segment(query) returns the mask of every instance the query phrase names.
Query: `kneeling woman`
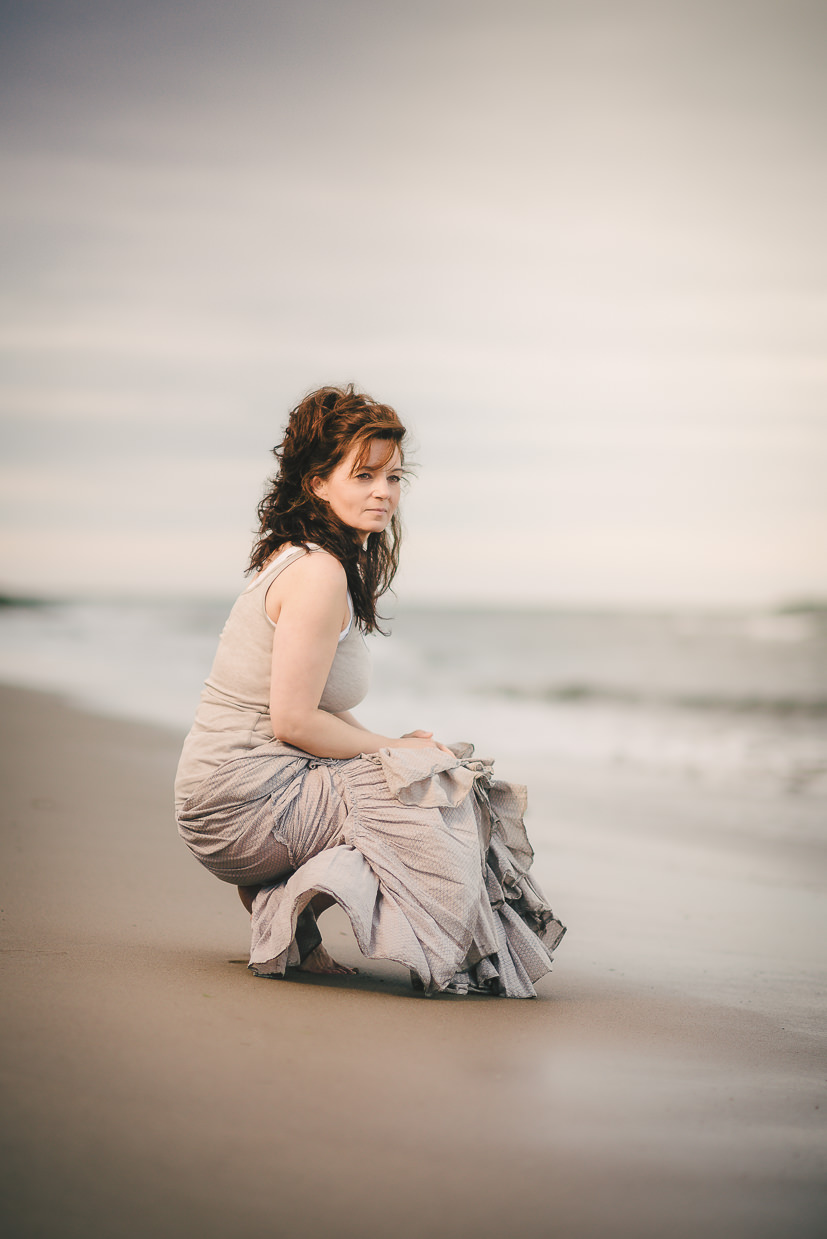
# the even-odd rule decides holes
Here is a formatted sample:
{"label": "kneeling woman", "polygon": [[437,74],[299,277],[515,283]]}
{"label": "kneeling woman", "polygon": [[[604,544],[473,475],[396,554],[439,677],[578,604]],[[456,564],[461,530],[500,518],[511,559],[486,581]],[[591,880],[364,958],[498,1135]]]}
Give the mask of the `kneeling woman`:
{"label": "kneeling woman", "polygon": [[535,997],[533,983],[551,968],[550,954],[564,932],[528,872],[533,857],[522,822],[524,790],[495,780],[489,764],[475,759],[470,745],[445,746],[421,729],[395,739],[366,729],[350,712],[366,695],[370,660],[362,634],[376,629],[376,601],[390,585],[398,564],[400,526],[398,516],[405,429],[393,409],[351,389],[322,388],[308,396],[291,412],[283,441],[275,451],[280,467],[259,507],[260,529],[248,569],[255,574],[229,614],[177,772],[176,805],[180,833],[198,859],[219,878],[236,885],[252,917],[251,970],[259,976],[281,976],[289,965],[322,972],[347,972],[323,948],[315,917],[335,901],[345,908],[364,956],[396,960],[410,969],[414,984],[430,992],[482,990],[512,997]]}

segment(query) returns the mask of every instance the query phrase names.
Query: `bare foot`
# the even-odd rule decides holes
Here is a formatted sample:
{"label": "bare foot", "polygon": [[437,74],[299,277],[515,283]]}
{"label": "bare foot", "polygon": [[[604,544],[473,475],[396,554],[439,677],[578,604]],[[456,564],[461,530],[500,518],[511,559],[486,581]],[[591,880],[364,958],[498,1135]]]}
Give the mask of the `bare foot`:
{"label": "bare foot", "polygon": [[358,969],[349,967],[334,960],[324,946],[321,944],[312,951],[298,967],[298,969],[312,973],[326,975],[351,975],[357,973]]}

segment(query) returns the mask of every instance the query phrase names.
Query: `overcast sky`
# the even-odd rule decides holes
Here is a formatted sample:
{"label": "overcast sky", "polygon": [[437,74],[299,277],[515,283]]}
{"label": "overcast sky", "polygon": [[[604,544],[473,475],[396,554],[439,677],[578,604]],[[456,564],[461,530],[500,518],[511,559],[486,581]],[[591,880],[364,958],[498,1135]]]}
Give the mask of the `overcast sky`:
{"label": "overcast sky", "polygon": [[100,591],[228,593],[240,582],[261,486],[288,409],[309,387],[352,380],[397,408],[414,432],[418,475],[404,501],[408,539],[398,591],[406,598],[620,604],[741,604],[827,594],[827,433],[825,365],[824,4],[797,0],[528,3],[156,0],[0,0],[3,163],[0,588],[53,593]]}

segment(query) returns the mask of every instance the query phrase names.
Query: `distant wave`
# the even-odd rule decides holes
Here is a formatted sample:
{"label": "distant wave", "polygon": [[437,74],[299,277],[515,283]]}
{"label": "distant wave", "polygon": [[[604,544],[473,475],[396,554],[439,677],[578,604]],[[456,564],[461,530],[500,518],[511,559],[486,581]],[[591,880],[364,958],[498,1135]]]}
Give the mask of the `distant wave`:
{"label": "distant wave", "polygon": [[0,592],[0,608],[19,608],[23,609],[51,607],[57,605],[56,600],[16,595],[7,594]]}
{"label": "distant wave", "polygon": [[796,599],[781,603],[774,609],[775,613],[783,615],[790,614],[796,615],[800,614],[822,616],[827,617],[827,599],[815,598],[811,599]]}
{"label": "distant wave", "polygon": [[657,693],[605,687],[575,682],[526,688],[512,685],[495,685],[477,688],[478,694],[517,700],[551,703],[613,704],[651,709],[661,707],[706,711],[733,712],[748,714],[763,713],[775,716],[795,716],[806,718],[827,716],[827,699],[808,699],[785,697],[719,695],[709,694]]}

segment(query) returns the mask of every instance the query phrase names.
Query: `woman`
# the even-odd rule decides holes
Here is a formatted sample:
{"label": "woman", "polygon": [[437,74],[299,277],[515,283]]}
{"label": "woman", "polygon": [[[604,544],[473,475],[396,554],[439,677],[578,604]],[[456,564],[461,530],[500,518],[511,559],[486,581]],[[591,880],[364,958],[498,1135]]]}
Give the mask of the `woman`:
{"label": "woman", "polygon": [[366,729],[350,712],[366,694],[369,669],[363,634],[377,628],[376,601],[390,585],[398,564],[400,529],[398,516],[405,430],[395,411],[350,388],[313,391],[291,412],[283,441],[274,451],[280,467],[259,507],[260,528],[248,570],[256,574],[231,611],[177,770],[176,807],[180,832],[198,859],[218,877],[236,885],[253,921],[250,969],[258,976],[282,976],[289,965],[319,972],[348,973],[323,948],[315,917],[335,901],[345,908],[364,956],[395,960],[409,967],[414,985],[429,992],[481,990],[517,997],[535,997],[533,982],[551,968],[550,952],[565,932],[528,874],[533,855],[522,824],[524,790],[493,780],[490,764],[476,760],[470,745],[445,746],[421,729],[393,739]]}

